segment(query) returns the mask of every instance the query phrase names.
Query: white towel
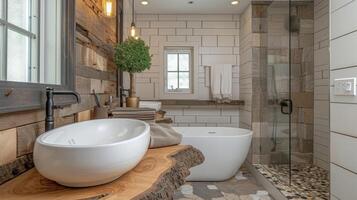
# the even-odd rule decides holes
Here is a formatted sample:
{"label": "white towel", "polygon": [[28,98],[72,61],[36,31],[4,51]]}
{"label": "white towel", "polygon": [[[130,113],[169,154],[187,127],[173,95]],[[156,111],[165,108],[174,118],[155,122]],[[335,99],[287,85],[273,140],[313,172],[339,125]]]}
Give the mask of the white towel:
{"label": "white towel", "polygon": [[210,77],[211,87],[211,91],[212,97],[214,100],[218,100],[222,99],[221,90],[221,79],[222,69],[221,67],[217,65],[218,66],[212,66],[211,69],[211,74],[210,72],[211,78]]}
{"label": "white towel", "polygon": [[223,66],[222,78],[221,85],[221,89],[222,99],[225,101],[230,101],[232,98],[232,65],[226,64],[224,65]]}
{"label": "white towel", "polygon": [[221,65],[216,65],[211,67],[211,92],[213,100],[229,102],[232,98],[232,65],[227,64],[223,64]]}

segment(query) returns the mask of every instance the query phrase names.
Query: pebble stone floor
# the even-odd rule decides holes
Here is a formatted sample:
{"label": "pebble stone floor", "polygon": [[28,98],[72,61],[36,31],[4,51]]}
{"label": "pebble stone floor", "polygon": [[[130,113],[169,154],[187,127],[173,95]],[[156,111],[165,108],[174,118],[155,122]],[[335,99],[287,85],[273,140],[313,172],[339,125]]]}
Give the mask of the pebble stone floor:
{"label": "pebble stone floor", "polygon": [[256,169],[280,191],[287,199],[298,200],[329,200],[329,182],[328,171],[313,165],[307,164],[292,165],[292,178],[290,187],[289,185],[289,174],[289,165],[255,165]]}
{"label": "pebble stone floor", "polygon": [[174,196],[174,200],[273,200],[269,195],[267,191],[265,191],[263,187],[257,183],[255,179],[247,170],[243,169],[236,176],[229,180],[224,182],[188,182],[184,185],[176,192]]}

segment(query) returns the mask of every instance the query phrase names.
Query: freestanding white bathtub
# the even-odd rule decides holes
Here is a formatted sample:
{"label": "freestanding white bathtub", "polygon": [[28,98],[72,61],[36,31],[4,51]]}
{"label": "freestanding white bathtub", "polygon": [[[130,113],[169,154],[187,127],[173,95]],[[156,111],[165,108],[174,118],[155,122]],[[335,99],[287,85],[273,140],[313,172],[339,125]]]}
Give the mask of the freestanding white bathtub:
{"label": "freestanding white bathtub", "polygon": [[190,181],[224,181],[234,176],[245,160],[251,144],[252,136],[252,131],[238,128],[214,127],[174,127],[175,130],[183,135],[182,144],[191,145],[197,148],[204,154],[205,158],[204,164],[191,168],[191,175],[185,180]]}

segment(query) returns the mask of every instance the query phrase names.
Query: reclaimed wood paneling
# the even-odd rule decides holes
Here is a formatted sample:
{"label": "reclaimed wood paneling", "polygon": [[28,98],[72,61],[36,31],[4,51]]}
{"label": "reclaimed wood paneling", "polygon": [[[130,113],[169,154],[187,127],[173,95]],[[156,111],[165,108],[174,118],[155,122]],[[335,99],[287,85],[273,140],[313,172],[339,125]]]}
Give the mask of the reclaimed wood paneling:
{"label": "reclaimed wood paneling", "polygon": [[[5,115],[0,115],[0,131],[3,130],[19,127],[34,123],[37,123],[45,120],[45,111],[43,110],[38,110],[34,111],[30,111],[22,112],[12,113]],[[61,122],[61,118],[59,117],[69,117],[67,116],[72,115],[77,111],[73,110],[72,111],[72,112],[65,113],[67,112],[60,112],[63,111],[61,110],[55,110],[55,115],[54,113],[55,118]],[[65,107],[63,110],[65,110],[70,108],[69,107]]]}
{"label": "reclaimed wood paneling", "polygon": [[83,111],[87,110],[95,106],[95,103],[93,95],[81,95],[81,103],[79,104],[75,104],[69,107],[67,107],[61,110],[59,110],[59,112],[61,116],[65,116],[77,113]]}
{"label": "reclaimed wood paneling", "polygon": [[77,76],[85,77],[88,78],[92,78],[96,79],[112,81],[116,81],[116,78],[117,80],[116,74],[110,73],[111,72],[102,71],[85,66],[77,66]]}
{"label": "reclaimed wood paneling", "polygon": [[68,115],[70,116],[60,117],[55,119],[55,128],[56,128],[67,125],[71,124],[75,122],[75,116],[73,115]]}
{"label": "reclaimed wood paneling", "polygon": [[82,76],[77,76],[75,86],[76,90],[80,95],[84,95],[84,94],[88,95],[88,94],[92,93],[91,88],[91,80],[90,78],[80,77]]}
{"label": "reclaimed wood paneling", "polygon": [[92,112],[92,110],[87,110],[85,111],[84,111],[77,113],[76,122],[80,122],[87,121],[91,120]]}
{"label": "reclaimed wood paneling", "polygon": [[76,10],[77,22],[80,26],[85,27],[86,30],[88,30],[88,33],[93,35],[108,44],[114,44],[117,42],[116,27],[116,22],[115,18],[107,18],[99,15],[95,12],[93,8],[89,6],[85,2],[85,0],[76,0]]}
{"label": "reclaimed wood paneling", "polygon": [[37,123],[35,122],[43,121],[45,117],[45,112],[42,110],[38,110],[34,111],[28,111],[24,112],[12,113],[4,115],[0,115],[0,130],[10,129],[16,127],[32,123]]}
{"label": "reclaimed wood paneling", "polygon": [[[37,137],[45,132],[45,123],[46,122],[42,121],[40,122],[31,124],[19,127],[17,127],[17,155],[18,157],[22,156],[26,154],[32,153],[35,141]],[[74,118],[74,114],[69,116],[63,117],[59,117],[55,119],[55,128],[70,124],[75,122]]]}
{"label": "reclaimed wood paneling", "polygon": [[112,81],[101,80],[97,79],[91,79],[91,91],[93,91],[93,90],[97,93],[114,94],[115,94],[116,86],[116,82]]}
{"label": "reclaimed wood paneling", "polygon": [[86,30],[78,24],[77,27],[77,44],[76,51],[77,57],[76,61],[79,66],[83,65],[92,67],[101,71],[113,72],[117,70],[113,61],[114,51],[113,44],[109,44],[102,41],[97,38],[90,38],[93,37],[89,34],[86,34]]}
{"label": "reclaimed wood paneling", "polygon": [[[55,111],[55,127],[57,127],[76,122],[76,113],[89,110],[93,110],[96,105],[92,94],[92,89],[96,89],[102,105],[107,102],[110,95],[115,96],[117,89],[117,70],[113,61],[114,47],[115,43],[119,40],[117,32],[117,18],[107,18],[100,14],[100,1],[86,0],[76,0],[76,21],[77,25],[76,32],[76,72],[75,81],[76,91],[80,93],[82,101],[78,104],[71,105]],[[15,177],[33,167],[32,154],[34,142],[38,136],[44,132],[44,126],[45,114],[44,110],[35,110],[31,111],[12,113],[4,115],[0,115],[0,147],[5,149],[0,151],[0,184]],[[12,129],[11,135],[6,134],[5,140],[1,138],[2,131]],[[10,156],[3,159],[5,154]],[[96,3],[96,7],[92,6]]]}
{"label": "reclaimed wood paneling", "polygon": [[10,180],[19,175],[34,167],[32,154],[27,154],[29,155],[22,156],[16,160],[8,164],[0,166],[0,185],[4,183],[9,180]]}
{"label": "reclaimed wood paneling", "polygon": [[18,127],[17,130],[17,147],[18,145],[17,152],[17,156],[22,156],[26,154],[32,153],[35,141],[37,137],[41,134],[45,132],[45,124],[43,120],[42,122],[30,124],[25,126]]}
{"label": "reclaimed wood paneling", "polygon": [[3,131],[0,132],[0,142],[1,146],[0,155],[0,165],[6,164],[16,160],[16,153],[17,149],[16,140],[16,128],[12,128],[14,129],[11,129]]}

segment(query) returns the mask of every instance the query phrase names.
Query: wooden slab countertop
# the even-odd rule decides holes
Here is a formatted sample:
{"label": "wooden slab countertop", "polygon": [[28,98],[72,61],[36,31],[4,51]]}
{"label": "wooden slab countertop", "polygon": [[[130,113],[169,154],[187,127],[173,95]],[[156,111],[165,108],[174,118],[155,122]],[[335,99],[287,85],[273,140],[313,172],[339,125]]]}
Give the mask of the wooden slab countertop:
{"label": "wooden slab countertop", "polygon": [[185,182],[185,177],[189,176],[189,168],[201,164],[204,160],[202,153],[191,146],[178,145],[169,147],[154,149],[150,149],[140,163],[132,170],[113,182],[99,186],[84,188],[70,188],[59,185],[43,177],[34,169],[33,169],[6,183],[0,186],[0,200],[10,200],[103,200],[128,200],[133,199],[148,200],[171,199],[175,190]]}

